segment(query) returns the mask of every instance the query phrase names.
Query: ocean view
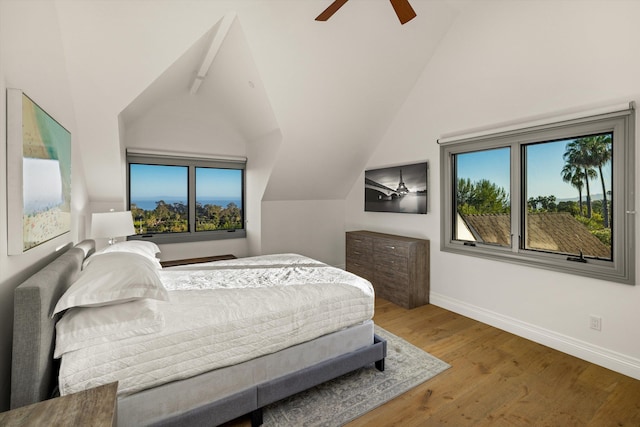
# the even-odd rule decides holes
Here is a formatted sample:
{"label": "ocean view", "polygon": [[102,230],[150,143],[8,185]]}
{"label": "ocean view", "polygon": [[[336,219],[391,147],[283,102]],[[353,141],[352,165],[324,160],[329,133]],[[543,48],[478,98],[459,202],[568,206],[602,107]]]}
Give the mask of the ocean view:
{"label": "ocean view", "polygon": [[[159,197],[147,198],[141,198],[131,201],[131,203],[144,210],[154,210],[156,207],[156,202],[162,200],[167,204],[180,203],[186,203],[186,199],[177,197],[165,197],[157,196]],[[229,203],[235,203],[238,207],[242,208],[242,200],[238,198],[204,198],[196,201],[205,205],[217,205],[226,208]]]}

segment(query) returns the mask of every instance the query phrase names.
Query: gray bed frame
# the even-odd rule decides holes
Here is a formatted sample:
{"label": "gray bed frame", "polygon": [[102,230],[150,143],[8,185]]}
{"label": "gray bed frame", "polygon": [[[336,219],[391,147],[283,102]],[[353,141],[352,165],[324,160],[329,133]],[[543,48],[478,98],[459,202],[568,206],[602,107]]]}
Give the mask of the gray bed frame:
{"label": "gray bed frame", "polygon": [[[55,342],[55,324],[59,317],[51,318],[51,314],[57,301],[76,278],[81,269],[84,259],[95,251],[95,241],[86,239],[68,250],[17,287],[14,294],[14,314],[11,395],[11,409],[55,397],[57,388],[58,361],[52,358]],[[386,341],[375,334],[373,344],[313,364],[289,373],[269,379],[187,410],[177,410],[159,419],[154,419],[148,424],[168,426],[189,425],[217,425],[250,413],[253,426],[262,425],[262,408],[279,400],[372,363],[380,370],[384,370],[384,359],[386,355]],[[165,394],[167,401],[173,398]],[[268,356],[278,356],[279,352]]]}

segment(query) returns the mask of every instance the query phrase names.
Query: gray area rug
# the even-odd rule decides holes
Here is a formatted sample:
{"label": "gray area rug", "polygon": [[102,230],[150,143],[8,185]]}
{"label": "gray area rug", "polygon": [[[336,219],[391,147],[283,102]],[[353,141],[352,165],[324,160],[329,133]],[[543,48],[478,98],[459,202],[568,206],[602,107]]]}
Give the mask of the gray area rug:
{"label": "gray area rug", "polygon": [[264,411],[264,425],[269,427],[278,426],[341,426],[437,375],[451,366],[407,342],[403,339],[377,326],[376,333],[387,340],[387,354],[384,372],[380,372],[372,365],[353,372],[305,391],[266,407]]}

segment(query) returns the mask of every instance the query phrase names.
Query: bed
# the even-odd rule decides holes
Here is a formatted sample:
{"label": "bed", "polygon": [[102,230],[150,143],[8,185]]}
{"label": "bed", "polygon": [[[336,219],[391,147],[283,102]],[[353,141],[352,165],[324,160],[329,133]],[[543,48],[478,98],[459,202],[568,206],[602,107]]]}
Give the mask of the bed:
{"label": "bed", "polygon": [[[67,394],[118,380],[118,425],[216,425],[250,413],[253,426],[262,424],[262,408],[281,399],[369,364],[383,370],[387,344],[373,332],[373,293],[369,283],[362,279],[309,258],[293,254],[281,254],[161,269],[157,266],[161,287],[129,285],[114,298],[110,280],[95,277],[111,277],[103,272],[105,268],[133,277],[143,270],[154,268],[133,243],[134,250],[95,253],[95,241],[85,240],[67,251],[23,283],[15,290],[11,399],[11,407],[15,408],[50,398],[58,393]],[[79,324],[89,330],[88,322],[113,314],[128,319],[127,309],[137,317],[123,330],[109,328],[105,338],[101,324],[93,329],[89,338],[72,326]],[[122,267],[113,268],[111,263],[126,260]],[[103,294],[116,301],[99,301]],[[177,325],[181,322],[192,326],[185,328]]]}

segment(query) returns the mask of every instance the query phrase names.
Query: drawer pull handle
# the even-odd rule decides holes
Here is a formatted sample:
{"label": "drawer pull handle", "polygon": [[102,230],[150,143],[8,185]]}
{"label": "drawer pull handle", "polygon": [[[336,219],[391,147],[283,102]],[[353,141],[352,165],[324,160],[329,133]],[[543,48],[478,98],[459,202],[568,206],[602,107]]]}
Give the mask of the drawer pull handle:
{"label": "drawer pull handle", "polygon": [[394,250],[395,250],[395,246],[387,246],[387,248]]}

